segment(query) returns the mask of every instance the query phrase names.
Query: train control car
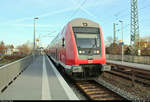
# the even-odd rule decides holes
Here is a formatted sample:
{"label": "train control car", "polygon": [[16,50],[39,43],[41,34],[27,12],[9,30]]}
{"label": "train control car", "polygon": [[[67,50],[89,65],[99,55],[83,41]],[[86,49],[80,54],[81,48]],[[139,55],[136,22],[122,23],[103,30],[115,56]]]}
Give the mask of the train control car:
{"label": "train control car", "polygon": [[103,35],[101,27],[96,23],[90,20],[82,18],[76,18],[78,19],[74,19],[67,24],[63,29],[57,36],[58,37],[54,38],[50,45],[48,45],[48,49],[47,53],[51,58],[57,65],[61,65],[62,70],[73,78],[76,79],[90,79],[98,77],[103,71],[108,71],[110,70],[110,66],[106,65],[105,47],[104,44]]}

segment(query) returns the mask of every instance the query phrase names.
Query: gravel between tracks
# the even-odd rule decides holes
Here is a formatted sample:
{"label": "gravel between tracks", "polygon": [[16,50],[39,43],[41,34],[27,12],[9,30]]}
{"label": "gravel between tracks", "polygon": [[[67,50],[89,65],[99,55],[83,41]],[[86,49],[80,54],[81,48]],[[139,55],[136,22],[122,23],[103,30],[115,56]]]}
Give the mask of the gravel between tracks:
{"label": "gravel between tracks", "polygon": [[105,86],[113,91],[117,92],[119,94],[125,98],[129,100],[141,100],[150,101],[150,87],[145,87],[141,85],[137,84],[135,84],[134,88],[131,84],[131,81],[121,78],[117,77],[113,75],[107,74],[109,73],[105,73],[99,77],[98,81]]}

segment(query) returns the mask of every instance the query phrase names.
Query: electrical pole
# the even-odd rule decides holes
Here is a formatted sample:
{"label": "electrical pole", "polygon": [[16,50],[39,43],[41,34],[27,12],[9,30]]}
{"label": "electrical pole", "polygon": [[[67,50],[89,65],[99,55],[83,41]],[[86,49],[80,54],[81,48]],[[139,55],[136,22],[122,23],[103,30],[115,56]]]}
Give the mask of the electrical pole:
{"label": "electrical pole", "polygon": [[114,38],[113,43],[116,43],[116,26],[115,28],[116,24],[114,23],[113,22],[114,34]]}
{"label": "electrical pole", "polygon": [[138,7],[137,0],[131,0],[131,32],[130,30],[131,37],[130,44],[132,45],[133,42],[133,50],[134,48],[133,54],[136,55],[136,51],[140,49],[139,46],[136,45],[141,43],[140,42],[139,39],[140,41],[139,34],[139,27],[138,12]]}
{"label": "electrical pole", "polygon": [[123,36],[123,21],[119,20],[119,21],[121,24],[122,37],[122,64],[123,62],[124,51],[124,47]]}
{"label": "electrical pole", "polygon": [[120,31],[118,30],[120,29],[116,30],[116,25],[119,25],[117,23],[113,23],[113,27],[114,31],[113,30],[114,34],[113,43],[116,43],[116,31]]}
{"label": "electrical pole", "polygon": [[34,39],[33,43],[34,43],[33,49],[35,52],[35,18],[34,21],[34,37],[33,41]]}
{"label": "electrical pole", "polygon": [[34,41],[33,44],[34,42],[33,50],[35,54],[35,39],[36,41],[35,36],[35,20],[39,18],[37,17],[35,18],[34,19]]}

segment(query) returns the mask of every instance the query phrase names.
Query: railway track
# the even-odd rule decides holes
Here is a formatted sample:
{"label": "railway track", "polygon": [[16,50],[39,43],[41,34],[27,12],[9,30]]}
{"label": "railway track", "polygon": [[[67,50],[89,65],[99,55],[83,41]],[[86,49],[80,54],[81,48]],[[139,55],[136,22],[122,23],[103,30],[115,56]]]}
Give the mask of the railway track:
{"label": "railway track", "polygon": [[[65,74],[58,68],[59,71],[67,81],[69,83],[71,83],[76,86],[77,90],[78,89],[83,92],[86,97],[87,95],[86,99],[87,98],[91,100],[124,100],[126,99],[122,97],[110,90],[101,85],[95,81],[93,80],[88,81],[86,80],[77,80],[79,81],[75,80],[72,80],[69,76]],[[53,60],[51,61],[55,64],[53,61]]]}
{"label": "railway track", "polygon": [[89,99],[94,100],[124,100],[124,98],[113,92],[101,85],[95,81],[89,80],[91,81],[75,81],[75,83],[79,88],[80,89],[81,89],[83,93],[84,91],[84,93]]}
{"label": "railway track", "polygon": [[120,65],[114,64],[113,65],[109,63],[112,67],[112,70],[109,72],[104,72],[110,74],[120,77],[121,77],[128,80],[132,81],[132,84],[138,83],[143,85],[146,86],[150,86],[150,79],[149,74],[150,76],[150,71],[146,71],[141,69],[131,68],[133,67],[128,67]]}
{"label": "railway track", "polygon": [[142,85],[146,86],[150,86],[150,79],[145,77],[144,78],[144,74],[143,76],[141,75],[142,76],[138,75],[132,76],[134,75],[131,74],[126,72],[122,72],[114,70],[110,71],[112,72],[106,72],[106,73],[114,75],[131,81],[133,80],[133,77],[134,77],[134,81],[136,83],[142,84]]}

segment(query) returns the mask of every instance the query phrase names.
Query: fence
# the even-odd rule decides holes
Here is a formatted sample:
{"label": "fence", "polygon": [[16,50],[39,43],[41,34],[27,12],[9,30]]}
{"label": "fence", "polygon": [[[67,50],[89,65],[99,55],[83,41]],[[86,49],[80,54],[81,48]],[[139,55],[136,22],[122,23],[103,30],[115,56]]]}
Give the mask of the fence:
{"label": "fence", "polygon": [[[150,56],[136,56],[128,55],[124,55],[123,57],[123,61],[134,63],[146,64],[150,64]],[[108,60],[112,60],[121,61],[122,57],[121,55],[116,55],[106,54],[106,57]]]}
{"label": "fence", "polygon": [[3,66],[1,67],[0,68],[0,90],[1,90],[7,86],[8,84],[9,83],[22,71],[26,68],[31,64],[33,60],[33,56],[31,55],[26,57],[25,57],[19,60]]}

